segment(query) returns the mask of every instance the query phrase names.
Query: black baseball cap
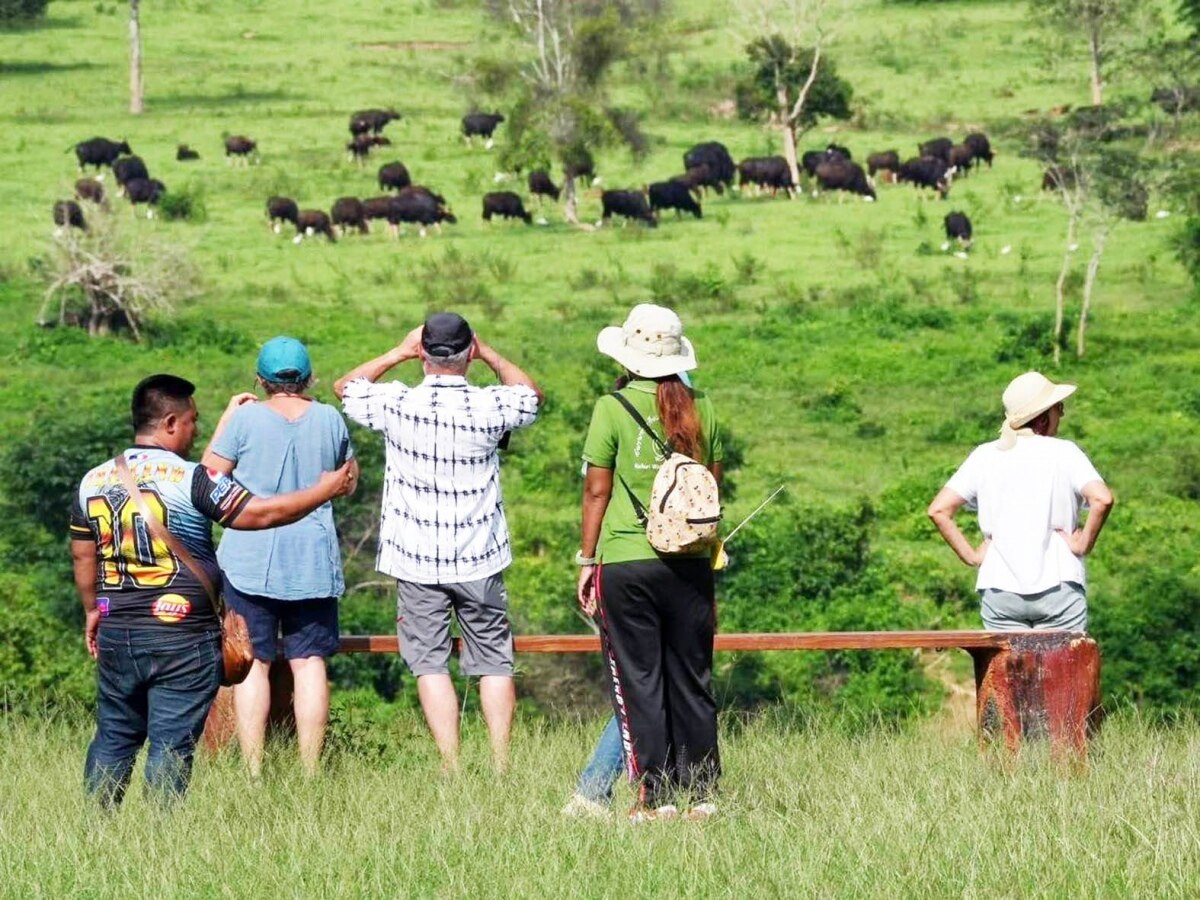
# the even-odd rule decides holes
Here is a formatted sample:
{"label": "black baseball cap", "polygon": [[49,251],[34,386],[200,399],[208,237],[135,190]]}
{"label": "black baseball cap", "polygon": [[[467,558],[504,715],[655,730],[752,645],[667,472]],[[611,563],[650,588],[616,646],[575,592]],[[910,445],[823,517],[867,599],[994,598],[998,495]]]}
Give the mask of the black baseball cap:
{"label": "black baseball cap", "polygon": [[473,333],[467,321],[457,314],[448,312],[430,314],[425,321],[422,333],[422,346],[427,355],[435,357],[446,357],[458,354],[470,347],[474,338]]}

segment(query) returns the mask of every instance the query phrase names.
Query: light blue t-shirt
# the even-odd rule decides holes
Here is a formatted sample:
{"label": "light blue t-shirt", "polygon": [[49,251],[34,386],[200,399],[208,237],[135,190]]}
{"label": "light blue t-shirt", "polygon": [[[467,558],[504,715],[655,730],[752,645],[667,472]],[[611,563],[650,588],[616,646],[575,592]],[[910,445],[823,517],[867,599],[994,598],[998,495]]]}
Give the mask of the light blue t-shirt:
{"label": "light blue t-shirt", "polygon": [[[233,477],[258,497],[269,497],[312,486],[323,471],[332,470],[354,455],[345,421],[336,408],[314,401],[300,418],[290,421],[260,401],[239,407],[211,448],[216,454],[235,463]],[[228,530],[222,536],[217,555],[222,570],[231,583],[242,593],[290,601],[341,596],[344,592],[344,579],[331,502],[327,502],[296,523],[260,531]]]}

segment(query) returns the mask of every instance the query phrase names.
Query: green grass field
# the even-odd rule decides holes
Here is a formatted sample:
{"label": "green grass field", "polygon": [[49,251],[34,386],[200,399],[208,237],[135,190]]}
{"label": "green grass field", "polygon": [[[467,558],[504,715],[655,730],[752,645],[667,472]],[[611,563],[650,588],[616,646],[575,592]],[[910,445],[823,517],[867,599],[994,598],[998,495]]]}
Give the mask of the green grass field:
{"label": "green grass field", "polygon": [[[151,371],[174,371],[198,382],[204,440],[230,393],[250,388],[257,346],[279,332],[304,338],[314,355],[322,400],[339,374],[392,346],[432,308],[459,308],[487,341],[531,371],[550,397],[542,421],[517,437],[505,465],[504,493],[518,558],[508,576],[515,621],[525,630],[582,629],[572,610],[582,427],[598,386],[618,374],[595,353],[595,334],[648,298],[677,308],[699,353],[698,383],[709,391],[744,460],[726,513],[735,522],[781,481],[789,486],[780,504],[841,506],[866,497],[878,512],[873,541],[890,582],[930,627],[978,627],[976,611],[929,597],[971,597],[972,578],[924,521],[924,506],[955,465],[998,427],[1002,386],[1029,367],[1080,385],[1061,432],[1082,444],[1117,493],[1118,506],[1089,564],[1093,620],[1153,649],[1195,623],[1139,619],[1146,578],[1196,579],[1195,485],[1200,484],[1197,302],[1168,245],[1181,211],[1155,195],[1148,221],[1117,225],[1102,265],[1084,359],[1067,349],[1057,370],[1044,350],[1067,221],[1009,127],[1029,110],[1088,103],[1083,51],[1029,26],[1024,3],[854,3],[830,53],[855,89],[855,117],[805,135],[801,148],[846,143],[857,157],[981,127],[993,135],[996,165],[957,183],[945,204],[902,186],[882,186],[879,200],[708,198],[701,222],[665,216],[660,228],[570,229],[554,209],[546,226],[480,222],[480,196],[494,185],[495,153],[463,146],[458,120],[479,98],[461,83],[476,56],[517,57],[526,50],[473,1],[427,0],[335,5],[304,0],[156,0],[143,6],[147,114],[128,116],[125,4],[58,0],[43,27],[0,35],[0,430],[40,450],[30,424],[47,416],[124,418],[131,386]],[[325,777],[312,784],[295,780],[283,756],[263,788],[248,790],[235,754],[202,764],[187,805],[164,817],[134,798],[116,818],[91,810],[78,785],[87,734],[78,720],[0,720],[0,896],[661,895],[747,896],[1195,896],[1200,886],[1195,727],[1157,730],[1128,715],[1109,722],[1086,775],[1063,773],[1035,753],[1012,769],[977,754],[966,729],[931,720],[901,732],[790,727],[787,708],[747,726],[728,720],[721,820],[634,832],[622,826],[561,822],[557,813],[600,724],[561,725],[523,714],[512,774],[497,782],[478,759],[459,780],[439,783],[430,742],[411,713],[332,748]],[[184,245],[203,274],[203,293],[141,343],[36,327],[54,201],[71,195],[75,142],[97,135],[127,139],[166,186],[204,194],[204,222],[147,221],[114,200],[121,228]],[[736,2],[676,0],[667,24],[641,49],[648,66],[618,65],[612,93],[642,114],[653,144],[644,161],[614,149],[597,154],[605,187],[635,187],[679,172],[683,150],[702,140],[723,140],[736,158],[779,151],[775,133],[713,112],[728,97],[746,38]],[[461,221],[438,236],[392,241],[383,233],[296,245],[266,228],[264,201],[279,192],[324,210],[340,195],[374,196],[376,166],[393,158],[447,197]],[[371,573],[370,510],[347,525],[349,608],[388,629],[390,588]],[[391,104],[406,117],[386,130],[393,141],[361,169],[345,159],[351,110]],[[544,703],[600,715],[599,691],[532,662],[521,687]],[[972,215],[977,241],[968,261],[941,252],[943,214],[954,208]],[[786,551],[794,536],[752,526],[731,555]],[[258,140],[261,165],[227,166],[220,146],[226,132]],[[1085,229],[1067,304],[1073,323],[1090,237]],[[1148,96],[1136,70],[1113,79],[1110,95]],[[177,142],[200,150],[200,162],[175,163]],[[777,617],[785,628],[807,598],[792,597]],[[585,220],[601,213],[594,192],[581,201]],[[938,678],[970,681],[957,662]]]}
{"label": "green grass field", "polygon": [[[1011,765],[979,753],[963,729],[849,737],[834,725],[789,723],[769,716],[741,728],[730,722],[722,751],[726,770],[719,818],[704,824],[565,821],[558,813],[601,722],[553,726],[532,723],[516,732],[513,772],[498,779],[485,766],[484,735],[468,729],[466,748],[479,753],[456,780],[439,780],[428,740],[416,719],[402,716],[387,729],[392,746],[384,756],[332,752],[324,776],[310,783],[293,774],[284,749],[258,788],[248,785],[235,753],[200,762],[188,802],[168,815],[147,804],[136,787],[119,815],[106,816],[90,806],[78,788],[87,731],[69,724],[0,723],[0,897],[490,896],[889,897],[1194,897],[1200,888],[1200,767],[1195,728],[1156,730],[1131,717],[1109,720],[1084,775],[1060,770],[1037,751]],[[626,810],[629,796],[618,794],[615,809]]]}

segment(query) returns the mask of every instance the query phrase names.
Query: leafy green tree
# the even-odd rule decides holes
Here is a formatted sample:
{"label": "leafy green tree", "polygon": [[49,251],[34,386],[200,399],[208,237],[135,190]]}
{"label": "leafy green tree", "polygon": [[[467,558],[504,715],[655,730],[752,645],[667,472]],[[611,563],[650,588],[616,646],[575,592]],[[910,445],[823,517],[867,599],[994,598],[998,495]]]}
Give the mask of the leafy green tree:
{"label": "leafy green tree", "polygon": [[0,0],[0,27],[4,27],[28,22],[42,17],[50,0]]}
{"label": "leafy green tree", "polygon": [[1031,13],[1037,18],[1068,35],[1080,37],[1087,42],[1092,106],[1102,106],[1104,101],[1105,74],[1113,56],[1114,49],[1122,37],[1122,29],[1130,23],[1139,9],[1139,0],[1035,0],[1030,6]]}

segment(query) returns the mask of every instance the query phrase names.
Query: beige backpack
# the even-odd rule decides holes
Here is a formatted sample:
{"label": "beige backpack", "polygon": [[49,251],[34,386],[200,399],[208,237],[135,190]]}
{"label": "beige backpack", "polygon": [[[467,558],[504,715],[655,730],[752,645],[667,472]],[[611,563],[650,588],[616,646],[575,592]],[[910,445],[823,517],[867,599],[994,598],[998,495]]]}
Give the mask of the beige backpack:
{"label": "beige backpack", "polygon": [[653,482],[649,507],[645,506],[622,478],[622,482],[646,531],[650,545],[660,553],[677,554],[704,549],[716,542],[721,515],[718,486],[715,478],[707,466],[684,454],[673,451],[654,431],[628,400],[618,392],[614,395],[667,459],[660,465]]}

